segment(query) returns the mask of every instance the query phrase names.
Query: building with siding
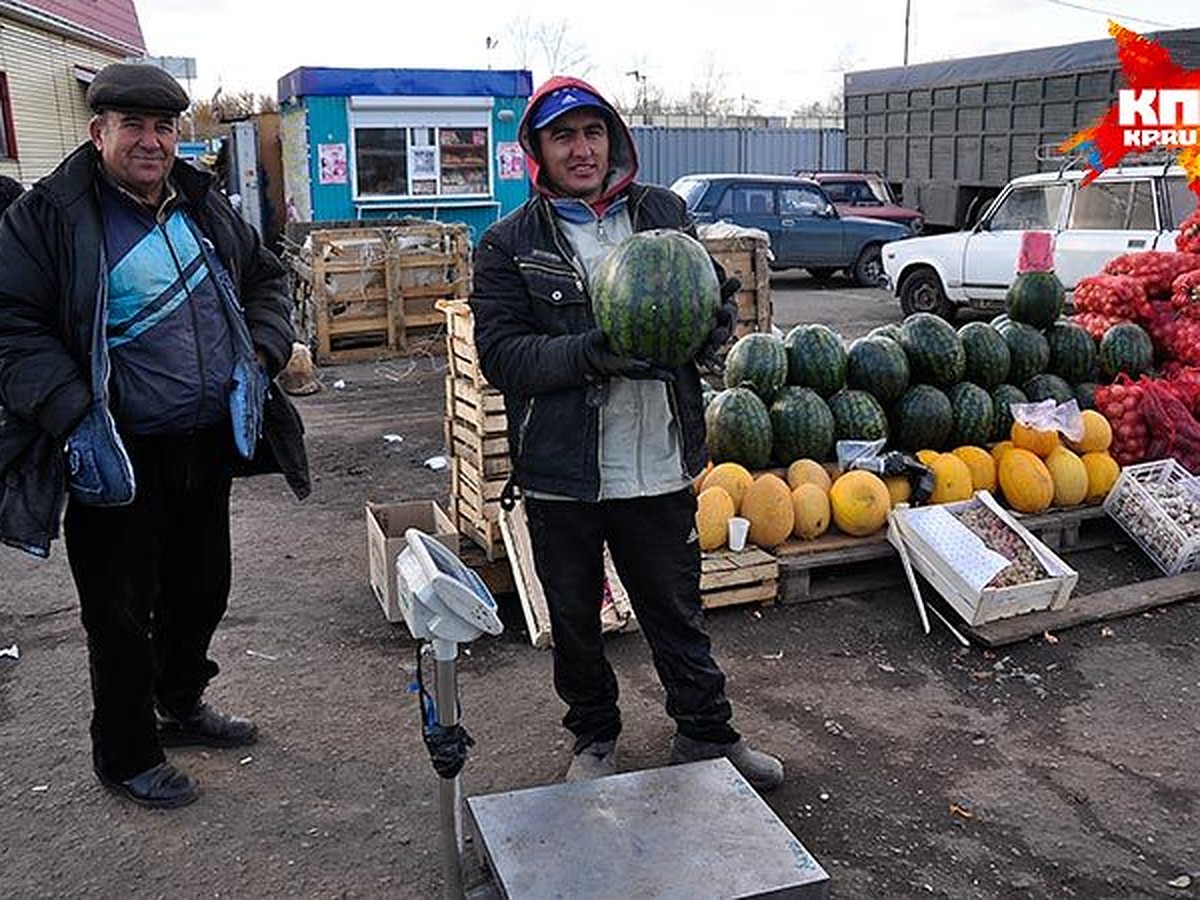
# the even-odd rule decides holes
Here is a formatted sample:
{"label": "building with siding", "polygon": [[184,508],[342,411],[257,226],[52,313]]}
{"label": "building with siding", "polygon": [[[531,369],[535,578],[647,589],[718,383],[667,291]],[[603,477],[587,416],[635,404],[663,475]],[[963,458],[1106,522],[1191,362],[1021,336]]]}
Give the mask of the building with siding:
{"label": "building with siding", "polygon": [[0,0],[0,172],[28,185],[49,172],[85,138],[90,113],[85,102],[86,89],[96,71],[112,62],[145,55],[145,45],[133,0]]}

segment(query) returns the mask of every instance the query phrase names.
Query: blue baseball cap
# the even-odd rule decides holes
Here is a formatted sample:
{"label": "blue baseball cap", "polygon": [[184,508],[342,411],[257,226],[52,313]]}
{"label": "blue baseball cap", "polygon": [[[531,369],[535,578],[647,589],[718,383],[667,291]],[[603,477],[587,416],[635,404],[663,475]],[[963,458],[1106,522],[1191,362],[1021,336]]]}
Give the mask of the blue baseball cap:
{"label": "blue baseball cap", "polygon": [[606,112],[608,108],[604,101],[594,93],[581,88],[569,86],[557,89],[546,95],[539,103],[532,123],[534,130],[543,128],[559,116],[577,108],[594,107]]}

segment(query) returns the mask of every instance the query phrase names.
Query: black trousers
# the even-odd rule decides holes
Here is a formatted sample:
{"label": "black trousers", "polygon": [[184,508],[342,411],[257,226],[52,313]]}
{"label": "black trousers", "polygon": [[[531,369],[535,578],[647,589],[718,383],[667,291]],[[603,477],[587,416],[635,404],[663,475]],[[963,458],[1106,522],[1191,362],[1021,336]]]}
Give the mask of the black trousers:
{"label": "black trousers", "polygon": [[739,739],[731,724],[731,706],[725,695],[725,676],[712,657],[710,640],[703,627],[699,589],[700,555],[698,539],[694,538],[696,501],[690,488],[667,495],[592,503],[527,498],[526,505],[536,569],[545,592],[551,621],[555,689],[569,709],[562,722],[575,736],[576,753],[595,741],[614,739],[621,729],[616,676],[605,657],[600,621],[600,605],[604,579],[603,548],[607,541],[616,568],[652,652],[653,662],[666,693],[666,708],[681,734],[699,740],[727,743]]}
{"label": "black trousers", "polygon": [[124,780],[165,760],[156,735],[155,701],[171,715],[185,715],[196,707],[209,680],[217,674],[218,666],[207,657],[210,640],[226,609],[231,581],[229,503],[232,470],[231,436],[227,425],[183,436],[126,439],[137,483],[135,502],[125,507],[94,508],[69,500],[64,526],[68,558],[80,600],[82,620],[87,635],[93,700],[92,734],[94,767],[111,779]]}

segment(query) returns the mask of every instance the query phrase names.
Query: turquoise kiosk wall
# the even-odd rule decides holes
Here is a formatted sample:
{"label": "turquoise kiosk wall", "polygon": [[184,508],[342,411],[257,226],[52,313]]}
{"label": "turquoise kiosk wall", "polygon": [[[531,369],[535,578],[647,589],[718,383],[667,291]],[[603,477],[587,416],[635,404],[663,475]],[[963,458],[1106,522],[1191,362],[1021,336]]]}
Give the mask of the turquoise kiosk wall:
{"label": "turquoise kiosk wall", "polygon": [[281,109],[285,192],[290,215],[302,221],[386,220],[390,218],[417,217],[468,224],[473,238],[528,198],[529,183],[517,142],[517,127],[532,90],[532,74],[526,70],[460,70],[299,68],[279,79],[278,92]]}

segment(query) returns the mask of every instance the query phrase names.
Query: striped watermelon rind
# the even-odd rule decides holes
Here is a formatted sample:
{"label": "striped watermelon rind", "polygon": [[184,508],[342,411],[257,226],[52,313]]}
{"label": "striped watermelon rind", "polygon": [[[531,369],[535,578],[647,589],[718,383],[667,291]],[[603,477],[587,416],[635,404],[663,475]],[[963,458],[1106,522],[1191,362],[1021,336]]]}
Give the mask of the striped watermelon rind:
{"label": "striped watermelon rind", "polygon": [[1119,373],[1123,373],[1135,379],[1140,375],[1150,370],[1153,363],[1153,347],[1150,337],[1142,327],[1132,323],[1120,323],[1109,327],[1101,340],[1098,354],[1101,373],[1111,381]]}
{"label": "striped watermelon rind", "polygon": [[773,440],[772,457],[781,464],[788,465],[798,459],[806,458],[818,460],[828,459],[832,451],[835,438],[835,420],[825,400],[815,391],[809,388],[789,385],[780,389],[769,410]]}
{"label": "striped watermelon rind", "polygon": [[971,322],[962,326],[958,332],[966,357],[964,380],[988,390],[1004,382],[1008,375],[1011,363],[1011,356],[1007,344],[1001,334],[991,325],[981,322]]}
{"label": "striped watermelon rind", "polygon": [[992,397],[986,389],[970,382],[961,382],[953,387],[946,393],[953,410],[952,429],[948,444],[955,447],[967,445],[980,446],[989,441],[993,432],[994,418]]}
{"label": "striped watermelon rind", "polygon": [[1050,352],[1047,372],[1061,378],[1070,385],[1080,384],[1087,379],[1095,364],[1096,352],[1096,344],[1091,335],[1079,325],[1066,320],[1059,320],[1047,328],[1044,333]]}
{"label": "striped watermelon rind", "polygon": [[763,333],[751,333],[740,338],[729,351],[725,361],[724,378],[726,388],[749,387],[766,403],[770,403],[778,390],[786,383],[788,371],[788,358],[782,342],[775,336]]}
{"label": "striped watermelon rind", "polygon": [[892,339],[880,335],[875,337],[869,336],[855,340],[848,349],[846,383],[847,387],[868,392],[883,404],[889,405],[899,399],[908,387],[910,375],[907,357],[900,345]]}
{"label": "striped watermelon rind", "polygon": [[735,387],[719,392],[705,411],[706,443],[710,456],[714,462],[736,462],[751,470],[764,468],[769,461],[772,447],[772,429],[770,416],[765,405],[755,392],[747,388]]}
{"label": "striped watermelon rind", "polygon": [[603,259],[589,281],[596,326],[603,330],[616,353],[672,368],[687,364],[703,348],[715,324],[720,298],[716,273],[710,256],[699,241],[678,230],[657,229],[634,233],[625,239]]}
{"label": "striped watermelon rind", "polygon": [[813,388],[826,399],[845,386],[847,367],[847,354],[840,336],[827,326],[819,324],[795,325],[782,340],[787,353],[788,369],[787,380],[789,384]]}
{"label": "striped watermelon rind", "polygon": [[852,389],[843,389],[829,399],[829,406],[834,418],[836,440],[886,440],[888,436],[888,423],[885,411],[873,395],[865,391]]}
{"label": "striped watermelon rind", "polygon": [[912,382],[948,387],[962,380],[965,372],[966,357],[962,342],[954,328],[945,319],[930,313],[915,313],[905,318],[900,331],[900,343],[908,358],[910,367],[910,378]]}
{"label": "striped watermelon rind", "polygon": [[891,411],[890,426],[892,444],[897,448],[913,452],[925,449],[941,450],[946,444],[953,429],[953,410],[946,394],[935,386],[918,384],[910,387]]}
{"label": "striped watermelon rind", "polygon": [[993,428],[992,439],[997,442],[1009,439],[1013,423],[1011,405],[1015,403],[1027,403],[1029,399],[1020,388],[1008,383],[996,386],[991,392],[993,404]]}
{"label": "striped watermelon rind", "polygon": [[1050,349],[1046,338],[1033,326],[1015,321],[1010,321],[1002,325],[998,329],[1005,340],[1010,352],[1010,368],[1007,383],[1022,384],[1045,371],[1049,363]]}

